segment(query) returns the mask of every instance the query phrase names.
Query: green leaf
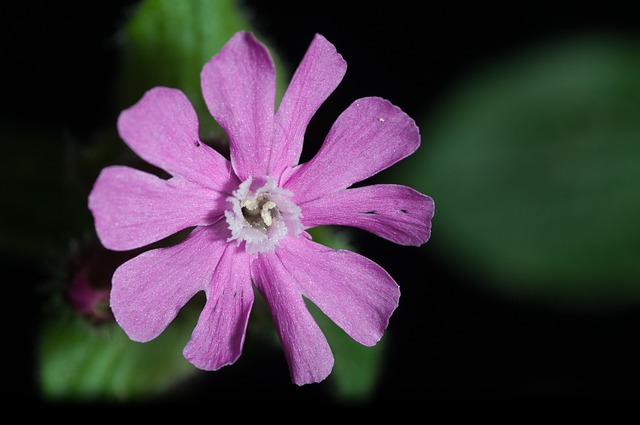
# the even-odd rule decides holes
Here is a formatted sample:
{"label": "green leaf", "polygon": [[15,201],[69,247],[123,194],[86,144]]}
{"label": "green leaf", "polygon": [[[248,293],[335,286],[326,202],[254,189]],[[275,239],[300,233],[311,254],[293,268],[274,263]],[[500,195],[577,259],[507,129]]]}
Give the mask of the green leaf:
{"label": "green leaf", "polygon": [[636,39],[599,35],[585,36],[537,47],[478,72],[462,85],[433,113],[421,121],[423,147],[395,170],[398,179],[432,196],[437,207],[429,250],[451,269],[461,270],[466,277],[520,299],[527,298],[559,305],[608,306],[640,302],[640,227],[637,222],[640,215],[640,45]]}
{"label": "green leaf", "polygon": [[355,341],[325,315],[312,302],[307,302],[307,306],[324,333],[334,355],[334,368],[328,379],[335,389],[334,395],[338,401],[345,403],[353,403],[366,402],[373,394],[377,386],[384,357],[384,338],[372,347],[364,346]]}
{"label": "green leaf", "polygon": [[[214,56],[236,31],[245,30],[254,32],[246,10],[233,0],[185,0],[181,1],[165,0],[148,0],[141,3],[125,28],[122,63],[120,78],[120,90],[123,108],[135,103],[148,90],[156,86],[164,86],[177,88],[185,92],[193,104],[199,116],[203,140],[222,137],[222,130],[208,113],[200,90],[200,72],[204,64]],[[278,61],[271,49],[277,67]]]}
{"label": "green leaf", "polygon": [[39,354],[40,380],[43,396],[49,400],[102,401],[127,401],[147,399],[166,392],[195,374],[197,370],[185,360],[180,349],[175,349],[185,345],[195,324],[196,312],[183,309],[180,314],[158,338],[144,344],[131,341],[116,323],[92,326],[72,313],[64,311],[48,321],[42,330]]}
{"label": "green leaf", "polygon": [[[333,352],[335,361],[333,370],[328,380],[334,386],[337,399],[346,403],[355,403],[367,401],[376,389],[383,365],[384,355],[384,337],[376,346],[370,347],[364,346],[355,341],[325,315],[312,302],[307,302],[310,311],[327,338]],[[346,233],[341,232],[336,228],[324,226],[310,229],[313,239],[317,242],[335,249],[347,249],[355,251]]]}

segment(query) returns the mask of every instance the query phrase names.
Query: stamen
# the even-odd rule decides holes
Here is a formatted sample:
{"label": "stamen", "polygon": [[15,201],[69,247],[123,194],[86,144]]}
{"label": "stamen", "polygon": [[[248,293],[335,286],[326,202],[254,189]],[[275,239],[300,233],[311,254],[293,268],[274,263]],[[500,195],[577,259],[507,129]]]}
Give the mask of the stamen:
{"label": "stamen", "polygon": [[275,209],[276,205],[274,201],[267,201],[262,207],[261,213],[261,217],[264,223],[267,227],[271,226],[273,222],[272,217],[270,210],[274,208],[276,213],[277,213],[277,209]]}
{"label": "stamen", "polygon": [[302,225],[300,221],[301,211],[290,199],[291,193],[277,186],[274,181],[269,179],[264,185],[255,189],[251,187],[253,179],[249,178],[239,186],[237,190],[233,192],[233,196],[227,199],[231,206],[225,213],[232,235],[229,240],[237,240],[238,244],[245,241],[247,253],[268,252],[273,251],[281,239],[288,234],[296,235],[302,231]]}

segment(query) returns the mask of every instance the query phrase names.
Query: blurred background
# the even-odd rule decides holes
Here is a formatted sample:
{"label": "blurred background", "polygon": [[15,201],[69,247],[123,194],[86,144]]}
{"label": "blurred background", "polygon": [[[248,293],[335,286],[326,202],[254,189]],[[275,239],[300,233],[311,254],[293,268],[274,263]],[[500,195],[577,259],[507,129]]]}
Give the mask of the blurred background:
{"label": "blurred background", "polygon": [[[136,402],[284,398],[288,400],[374,403],[382,400],[440,402],[467,400],[517,401],[554,400],[632,401],[636,399],[640,351],[635,340],[640,317],[640,22],[632,11],[611,3],[592,8],[557,1],[548,5],[502,6],[420,5],[415,2],[369,3],[344,9],[344,2],[328,1],[292,6],[290,2],[242,0],[232,4],[233,9],[208,22],[205,14],[194,30],[214,26],[212,40],[238,28],[252,29],[273,50],[286,83],[316,32],[323,34],[345,58],[349,67],[342,83],[320,110],[309,127],[303,158],[310,158],[339,114],[356,98],[373,95],[386,98],[412,116],[421,128],[422,145],[417,153],[371,180],[407,184],[435,198],[436,208],[431,240],[421,248],[400,247],[359,231],[339,233],[355,249],[382,265],[400,284],[402,296],[377,355],[368,359],[364,374],[373,377],[355,396],[337,382],[351,380],[337,353],[335,376],[320,384],[299,388],[291,384],[281,348],[258,349],[260,338],[249,337],[239,362],[214,373],[199,373],[164,360],[179,378],[164,391],[131,398],[116,394],[81,395],[97,368],[104,375],[122,360],[110,358],[97,366],[84,358],[105,353],[113,338],[84,347],[83,336],[70,336],[52,324],[52,297],[63,303],[60,296],[88,257],[84,249],[95,237],[85,199],[100,167],[131,159],[114,133],[116,116],[156,80],[174,82],[189,93],[197,84],[202,63],[218,50],[213,45],[183,60],[171,79],[161,73],[180,60],[180,43],[171,50],[173,14],[152,14],[132,27],[140,1],[112,1],[81,8],[67,4],[16,2],[2,7],[3,97],[1,117],[3,198],[0,259],[5,275],[5,352],[8,367],[20,370],[17,380],[2,388],[11,396],[61,404],[79,402]],[[180,356],[185,339],[179,335],[161,347]],[[105,259],[96,253],[102,266],[118,259]]]}

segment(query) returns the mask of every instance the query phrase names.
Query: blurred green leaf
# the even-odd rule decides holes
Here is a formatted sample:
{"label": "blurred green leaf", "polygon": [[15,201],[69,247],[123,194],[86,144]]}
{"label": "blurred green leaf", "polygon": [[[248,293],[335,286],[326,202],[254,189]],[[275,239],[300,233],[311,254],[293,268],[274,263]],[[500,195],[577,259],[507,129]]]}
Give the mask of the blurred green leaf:
{"label": "blurred green leaf", "polygon": [[[202,136],[205,140],[222,137],[222,130],[208,113],[201,93],[200,82],[200,72],[204,64],[210,60],[237,31],[246,30],[256,32],[251,25],[249,12],[236,0],[186,0],[182,1],[164,0],[148,0],[141,3],[125,28],[124,34],[123,57],[120,76],[120,89],[123,109],[139,100],[144,92],[156,86],[164,86],[177,88],[185,92],[193,104],[199,116]],[[279,72],[278,61],[272,48],[271,52]],[[256,34],[259,39],[266,44],[266,40]],[[283,78],[286,73],[281,72]]]}
{"label": "blurred green leaf", "polygon": [[607,34],[580,37],[533,48],[478,72],[458,87],[444,103],[421,122],[423,147],[394,171],[398,179],[432,196],[437,207],[429,249],[444,262],[473,280],[492,285],[514,296],[548,301],[552,303],[601,306],[640,302],[640,122],[640,41]]}
{"label": "blurred green leaf", "polygon": [[334,387],[336,400],[346,403],[366,402],[375,390],[380,376],[384,352],[384,338],[372,347],[364,346],[355,341],[325,315],[312,302],[307,302],[310,311],[323,331],[329,343],[334,356],[334,368],[328,380]]}
{"label": "blurred green leaf", "polygon": [[[365,402],[374,392],[380,376],[384,352],[384,337],[376,346],[366,347],[356,342],[350,337],[311,302],[307,302],[310,311],[322,329],[331,347],[335,358],[334,369],[328,379],[335,388],[337,398],[343,402]],[[326,245],[335,249],[348,249],[354,251],[354,248],[350,245],[348,235],[336,228],[328,227],[318,227],[308,230],[316,242]]]}
{"label": "blurred green leaf", "polygon": [[40,352],[40,381],[44,397],[51,400],[100,401],[126,401],[146,399],[159,395],[192,376],[198,370],[185,360],[180,349],[175,349],[185,345],[195,324],[196,316],[194,310],[183,309],[180,314],[159,337],[145,344],[131,341],[115,323],[93,327],[72,313],[60,314],[48,321],[42,330]]}

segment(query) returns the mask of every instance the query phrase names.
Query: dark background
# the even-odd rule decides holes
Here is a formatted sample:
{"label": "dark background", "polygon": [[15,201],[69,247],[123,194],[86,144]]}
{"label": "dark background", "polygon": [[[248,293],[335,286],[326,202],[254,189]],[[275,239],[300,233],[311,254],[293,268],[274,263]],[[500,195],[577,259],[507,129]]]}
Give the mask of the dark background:
{"label": "dark background", "polygon": [[[499,297],[450,268],[428,249],[402,248],[363,233],[356,237],[363,253],[385,267],[401,286],[402,300],[390,323],[384,374],[373,401],[417,401],[428,403],[466,400],[517,401],[635,401],[640,370],[636,341],[640,313],[636,309],[601,312],[568,312]],[[484,64],[520,49],[561,36],[591,30],[639,32],[637,15],[611,3],[591,9],[583,3],[512,6],[476,6],[398,1],[351,6],[346,1],[294,2],[312,6],[291,6],[289,2],[243,1],[254,12],[256,28],[278,46],[282,57],[293,70],[316,31],[331,40],[349,64],[346,78],[312,122],[312,134],[324,135],[337,115],[357,97],[375,95],[389,99],[414,118],[425,116],[458,82]],[[118,31],[136,1],[108,1],[80,7],[64,2],[40,4],[16,3],[2,6],[2,119],[25,126],[56,128],[81,140],[98,127],[113,125],[118,112],[113,105],[113,86],[118,57]],[[173,401],[268,398],[277,397],[287,401],[332,400],[326,386],[292,386],[281,351],[248,364],[241,361],[167,397]],[[35,288],[47,275],[47,268],[28,259],[3,258],[5,276],[19,276],[5,281],[19,308],[3,326],[18,327],[16,341],[9,341],[11,357],[6,366],[19,365],[23,379],[3,391],[38,399],[32,351],[43,300]],[[25,212],[25,226],[38,217],[34,212]],[[439,238],[436,213],[432,238]],[[429,135],[423,133],[423,147],[428,149]],[[308,149],[321,141],[310,136]],[[20,142],[2,139],[2,144]],[[14,305],[5,298],[4,305]]]}

